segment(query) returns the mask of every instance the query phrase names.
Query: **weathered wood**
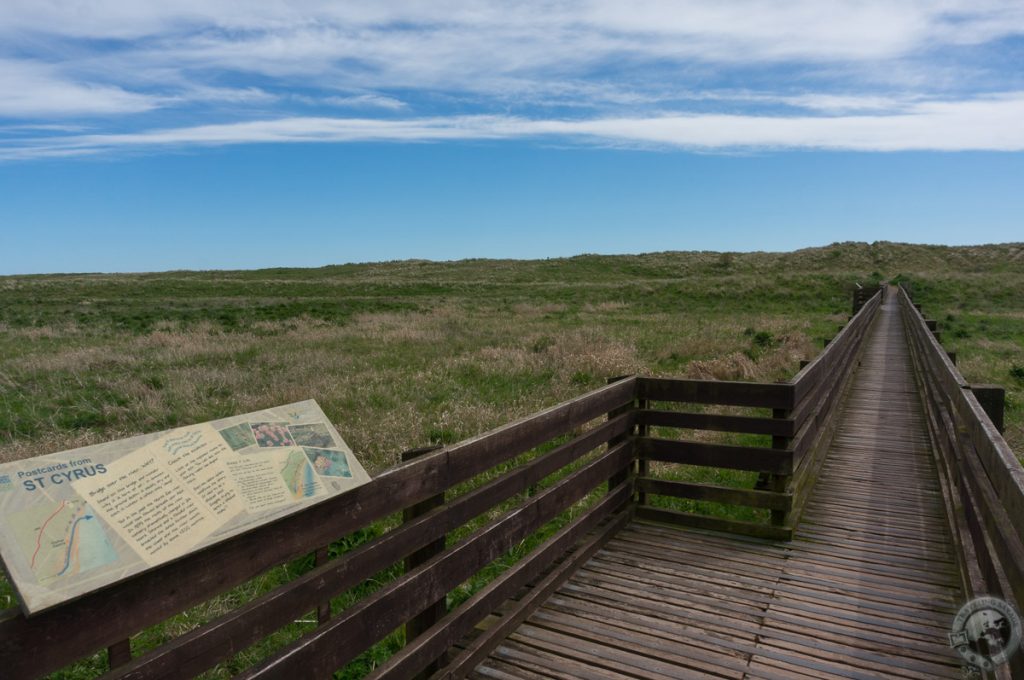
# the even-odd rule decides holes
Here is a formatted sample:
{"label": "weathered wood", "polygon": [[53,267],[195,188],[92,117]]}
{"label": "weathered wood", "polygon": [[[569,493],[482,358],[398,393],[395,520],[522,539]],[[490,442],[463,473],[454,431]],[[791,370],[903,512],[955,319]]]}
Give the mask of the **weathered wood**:
{"label": "weathered wood", "polygon": [[789,540],[792,536],[792,527],[779,527],[757,523],[716,517],[693,513],[680,512],[675,510],[647,506],[636,508],[635,512],[636,518],[680,526],[731,533],[747,536],[777,540]]}
{"label": "weathered wood", "polygon": [[637,489],[645,493],[751,507],[788,511],[792,505],[792,495],[784,493],[733,488],[707,484],[700,484],[648,478],[637,478]]}
{"label": "weathered wood", "polygon": [[[958,563],[963,571],[965,591],[975,596],[997,593],[1020,604],[1024,577],[1020,572],[1021,556],[1021,535],[1006,531],[1021,525],[1008,519],[1006,513],[1020,513],[1021,503],[1019,464],[971,393],[962,390],[965,386],[962,377],[955,369],[956,355],[948,352],[942,358],[937,336],[927,333],[919,314],[912,313],[907,297],[901,296],[905,311],[904,318],[929,407],[936,441],[940,444],[940,462],[946,470],[948,481],[944,486]],[[1024,660],[1015,654],[1009,665],[1010,674],[1024,676]],[[991,492],[991,483],[1003,486],[1002,492],[996,491],[997,500]],[[979,469],[979,462],[995,472],[992,477]]]}
{"label": "weathered wood", "polygon": [[753,434],[772,435],[791,437],[795,434],[794,420],[790,419],[775,419],[759,417],[724,415],[663,410],[637,410],[637,424],[649,426],[658,426]]}
{"label": "weathered wood", "polygon": [[800,436],[800,431],[806,424],[808,418],[823,413],[828,414],[838,401],[839,388],[844,378],[849,375],[853,368],[852,364],[857,355],[863,335],[852,336],[841,345],[834,346],[830,351],[834,353],[827,366],[829,372],[826,376],[820,373],[802,378],[797,384],[801,393],[801,397],[790,414],[797,431],[794,436]]}
{"label": "weathered wood", "polygon": [[[1011,598],[1017,602],[1024,602],[1024,545],[1015,531],[1010,519],[993,488],[984,475],[977,460],[968,455],[963,458],[966,464],[965,478],[977,503],[976,507],[979,513],[978,521],[983,534],[987,552],[991,555],[989,562],[998,562],[999,570],[995,570],[992,566],[988,567],[989,573],[986,580],[992,592],[999,591],[1007,598]],[[1008,582],[1005,587],[1001,582],[1004,577]],[[975,545],[982,543],[976,538]]]}
{"label": "weathered wood", "polygon": [[114,669],[131,662],[132,656],[130,641],[127,639],[108,647],[108,668]]}
{"label": "weathered wood", "polygon": [[[792,495],[790,495],[788,505],[783,508],[771,508],[770,522],[773,526],[780,527],[791,526],[788,521],[788,515],[792,508]],[[792,469],[788,474],[772,474],[769,479],[768,491],[784,495],[793,473]],[[792,457],[793,453],[790,449],[792,438],[783,436],[774,435],[772,439],[772,449],[779,451],[788,451]],[[786,420],[790,419],[791,411],[783,409],[773,409],[773,419]],[[793,463],[791,458],[791,468]]]}
{"label": "weathered wood", "polygon": [[724,468],[766,472],[780,474],[790,474],[792,470],[792,451],[780,451],[764,448],[704,443],[706,442],[680,441],[648,437],[637,439],[638,454],[643,458],[656,461]]}
{"label": "weathered wood", "polygon": [[773,439],[773,446],[792,448],[794,459],[794,470],[784,489],[794,497],[793,507],[787,517],[775,512],[773,523],[796,525],[800,520],[804,505],[835,431],[838,415],[838,406],[854,374],[866,335],[878,314],[883,296],[880,292],[872,296],[869,301],[839,335],[836,342],[816,360],[816,365],[800,372],[794,379],[799,400],[794,410],[787,414],[796,424],[797,432],[789,442]]}
{"label": "weathered wood", "polygon": [[[447,614],[446,600],[447,592],[405,623],[405,640],[408,645]],[[408,574],[444,551],[446,546],[446,534],[441,534],[439,537],[407,556],[404,561],[404,572]],[[445,492],[442,492],[410,507],[403,511],[403,523],[408,524],[445,504]],[[403,462],[416,459],[441,447],[424,447],[403,452],[401,458]],[[423,666],[415,677],[422,678],[437,670],[437,663],[444,660],[439,656]]]}
{"label": "weathered wood", "polygon": [[949,445],[946,456],[955,458],[948,463],[952,474],[958,474],[960,479],[952,478],[951,491],[959,495],[970,536],[961,536],[957,543],[973,547],[972,558],[978,561],[985,578],[987,592],[1002,591],[1020,604],[1024,599],[1024,574],[1019,566],[1024,559],[1024,470],[977,399],[927,326],[918,310],[913,310],[904,290],[900,298],[904,311],[904,323],[928,386],[925,393],[946,423],[944,428]]}
{"label": "weathered wood", "polygon": [[[635,401],[628,403],[610,411],[606,417],[609,422],[627,414],[631,414],[635,413]],[[607,485],[609,492],[626,481],[630,471],[626,469],[617,472],[608,480]],[[632,432],[628,433],[624,432],[609,440],[607,445],[609,449],[617,445],[626,439]],[[608,379],[609,384],[623,380],[627,378],[627,375]]]}
{"label": "weathered wood", "polygon": [[970,389],[987,416],[1000,434],[1004,434],[1005,388],[997,385],[971,385]]}
{"label": "weathered wood", "polygon": [[879,290],[870,299],[834,339],[831,343],[827,343],[827,349],[798,372],[791,381],[794,386],[794,399],[792,404],[775,406],[778,408],[795,408],[797,404],[802,403],[807,395],[821,380],[830,375],[838,359],[850,345],[857,344],[865,329],[870,322],[880,305],[882,294]]}
{"label": "weathered wood", "polygon": [[[971,520],[966,516],[974,509],[965,507],[965,499],[960,492],[963,482],[957,455],[954,449],[955,442],[954,429],[947,410],[939,408],[934,399],[928,398],[935,391],[935,376],[922,368],[920,355],[911,335],[908,345],[919,383],[922,387],[922,402],[927,420],[927,427],[938,467],[940,486],[943,496],[948,526],[951,530],[951,547],[961,574],[963,593],[970,595],[987,592],[987,590],[972,536]],[[904,314],[904,325],[906,326],[906,314]]]}
{"label": "weathered wood", "polygon": [[527,488],[632,427],[630,413],[612,421],[606,422],[528,463],[468,493],[454,499],[444,506],[400,527],[320,568],[316,569],[241,607],[160,647],[126,667],[118,677],[142,678],[191,677],[238,652],[270,632],[286,624],[324,599],[337,595]]}
{"label": "weathered wood", "polygon": [[954,429],[966,429],[977,453],[1004,506],[1024,532],[1024,470],[959,373],[948,359],[940,354],[941,348],[917,326],[917,346],[924,362],[935,377],[937,385],[932,395],[956,421]]}
{"label": "weathered wood", "polygon": [[990,482],[994,487],[1002,505],[1010,516],[1020,536],[1024,539],[1024,471],[1011,449],[989,420],[981,417],[982,409],[970,393],[960,395],[964,403],[961,415],[965,411],[972,414],[965,419],[957,421],[964,424],[971,446],[980,461]]}
{"label": "weathered wood", "polygon": [[[33,676],[53,671],[85,655],[118,642],[185,609],[232,588],[271,567],[308,553],[311,546],[324,545],[391,513],[418,502],[570,430],[580,426],[635,398],[635,379],[626,379],[493,431],[384,472],[370,483],[182,558],[155,570],[148,571],[58,608],[25,619],[17,608],[0,613],[0,665],[14,677]],[[94,625],[81,627],[81,620],[94,621]],[[66,634],[71,628],[77,631],[73,637]]]}
{"label": "weathered wood", "polygon": [[793,385],[781,383],[761,383],[637,377],[637,397],[654,401],[663,401],[776,408],[791,408],[794,402]]}
{"label": "weathered wood", "polygon": [[632,443],[627,441],[527,501],[523,505],[477,531],[468,538],[447,550],[416,571],[399,578],[332,620],[329,624],[307,635],[240,677],[253,678],[293,678],[297,672],[318,676],[330,673],[382,638],[442,593],[456,586],[585,495],[614,472],[628,465],[632,459]]}
{"label": "weathered wood", "polygon": [[537,577],[603,521],[618,510],[618,515],[585,541],[567,558],[530,590],[527,596],[517,602],[514,612],[504,611],[501,624],[495,624],[479,637],[443,671],[441,677],[462,677],[486,656],[490,649],[489,643],[505,636],[511,621],[521,621],[536,602],[551,593],[562,581],[595,552],[629,520],[630,513],[621,509],[629,501],[629,490],[622,486],[556,534],[533,553],[516,564],[467,600],[443,625],[438,625],[415,644],[397,653],[369,677],[373,679],[404,678],[459,641],[474,625],[529,582]]}
{"label": "weathered wood", "polygon": [[[317,624],[322,625],[330,619],[331,613],[331,604],[329,598],[317,604],[316,610]],[[314,551],[314,567],[322,566],[329,561],[329,546],[323,546]]]}
{"label": "weathered wood", "polygon": [[858,287],[854,289],[853,295],[852,314],[849,318],[851,321],[864,305],[869,302],[874,295],[878,293],[879,287]]}
{"label": "weathered wood", "polygon": [[[650,473],[650,469],[649,460],[638,457],[636,465],[636,477],[647,477]],[[650,425],[642,422],[637,417],[637,423],[635,436],[643,438],[650,436]],[[637,399],[637,416],[642,412],[650,411],[650,402],[646,399]],[[645,492],[637,491],[635,502],[639,505],[645,505],[647,501]]]}
{"label": "weathered wood", "polygon": [[806,396],[796,412],[789,414],[798,424],[799,428],[794,438],[786,445],[793,450],[794,460],[794,478],[791,485],[795,494],[802,485],[804,476],[814,472],[821,456],[831,438],[838,413],[838,405],[852,378],[855,368],[853,361],[860,351],[856,348],[852,348],[850,358],[845,361],[833,380],[824,381]]}

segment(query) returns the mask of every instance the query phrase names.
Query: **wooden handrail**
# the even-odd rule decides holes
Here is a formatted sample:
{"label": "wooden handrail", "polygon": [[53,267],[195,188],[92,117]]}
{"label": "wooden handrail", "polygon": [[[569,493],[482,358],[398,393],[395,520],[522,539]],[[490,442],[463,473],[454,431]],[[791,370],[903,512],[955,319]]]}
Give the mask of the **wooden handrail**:
{"label": "wooden handrail", "polygon": [[[966,592],[972,595],[998,595],[1012,603],[1019,612],[1024,602],[1024,469],[983,408],[906,291],[902,286],[898,294],[929,421],[929,428],[938,456],[941,482],[949,498],[947,510]],[[1011,659],[1014,675],[1024,674],[1024,659],[1017,654]]]}
{"label": "wooden handrail", "polygon": [[[0,612],[0,666],[8,678],[38,677],[127,638],[144,629],[230,589],[270,569],[366,527],[379,520],[475,477],[537,446],[574,431],[635,399],[635,378],[628,378],[505,426],[387,470],[366,485],[68,603],[26,619],[18,608]],[[325,584],[314,578],[297,580],[114,671],[114,677],[188,677],[180,659],[204,668],[228,657],[323,601]],[[336,585],[342,589],[372,576],[389,561],[400,561],[453,527],[428,513],[406,531],[392,531],[379,538],[373,551],[356,551],[341,569]],[[543,462],[536,467],[513,475],[514,483],[532,484],[542,478]],[[633,428],[628,418],[594,428],[610,437]],[[588,432],[576,438],[593,448],[601,437]],[[311,572],[320,576],[339,566],[333,560]],[[570,443],[558,452],[584,454]],[[209,637],[201,644],[192,640]]]}
{"label": "wooden handrail", "polygon": [[793,453],[793,473],[786,481],[786,490],[794,499],[792,509],[784,521],[793,528],[799,523],[805,503],[816,479],[835,430],[837,408],[854,372],[863,342],[882,302],[883,292],[880,287],[859,309],[849,322],[827,346],[821,354],[799,371],[792,381],[795,390],[796,406],[789,415],[795,423],[796,433],[789,442]]}
{"label": "wooden handrail", "polygon": [[[328,624],[307,635],[241,677],[292,680],[303,673],[308,677],[324,677],[352,659],[434,601],[490,563],[583,497],[615,472],[628,466],[632,460],[632,442],[627,441],[613,448],[601,457],[476,532],[468,538],[437,556],[416,570],[401,577],[348,610]],[[626,487],[619,500],[620,504],[626,501],[630,489]]]}

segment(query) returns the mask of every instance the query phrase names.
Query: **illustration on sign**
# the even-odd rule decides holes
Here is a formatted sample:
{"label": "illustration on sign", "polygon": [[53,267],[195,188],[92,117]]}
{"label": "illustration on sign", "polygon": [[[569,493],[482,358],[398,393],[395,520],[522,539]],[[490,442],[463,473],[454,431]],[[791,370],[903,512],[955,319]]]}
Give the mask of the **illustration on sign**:
{"label": "illustration on sign", "polygon": [[369,477],[314,400],[216,421],[0,465],[0,555],[27,614],[32,614],[170,560],[370,481]]}

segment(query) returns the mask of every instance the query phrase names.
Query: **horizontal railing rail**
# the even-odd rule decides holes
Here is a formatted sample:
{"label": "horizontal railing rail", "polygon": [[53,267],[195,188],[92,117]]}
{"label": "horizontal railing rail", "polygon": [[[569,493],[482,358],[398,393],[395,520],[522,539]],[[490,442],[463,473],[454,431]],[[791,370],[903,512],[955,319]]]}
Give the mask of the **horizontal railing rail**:
{"label": "horizontal railing rail", "polygon": [[[899,293],[902,314],[922,394],[946,500],[947,511],[966,592],[973,596],[997,595],[1012,603],[1019,613],[1024,602],[1024,469],[936,337],[938,331],[925,318],[902,287]],[[1019,653],[1011,658],[1014,677],[1024,677],[1024,658]]]}

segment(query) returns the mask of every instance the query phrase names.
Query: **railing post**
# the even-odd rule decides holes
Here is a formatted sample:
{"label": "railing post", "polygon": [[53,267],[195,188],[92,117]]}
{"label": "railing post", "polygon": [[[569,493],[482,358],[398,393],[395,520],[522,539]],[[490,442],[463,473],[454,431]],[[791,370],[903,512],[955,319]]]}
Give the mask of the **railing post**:
{"label": "railing post", "polygon": [[[769,490],[785,494],[790,479],[792,475],[771,474],[769,481]],[[786,526],[788,519],[789,512],[782,510],[771,510],[771,526],[782,527]],[[779,450],[784,450],[790,448],[791,438],[777,435],[772,435],[772,449]],[[776,419],[783,419],[791,417],[792,411],[785,409],[773,409],[772,417]]]}
{"label": "railing post", "polygon": [[[609,493],[628,479],[628,468],[609,478],[607,485]],[[636,401],[632,402],[611,411],[607,414],[607,420],[611,420],[636,408]],[[629,438],[632,434],[624,433],[608,441],[607,447],[610,449]],[[607,384],[611,384],[632,376],[624,375],[607,379]]]}
{"label": "railing post", "polygon": [[131,661],[131,653],[130,640],[126,639],[114,644],[108,647],[108,665],[111,670],[126,664]]}
{"label": "railing post", "polygon": [[[637,476],[645,478],[649,476],[649,460],[637,458]],[[636,433],[638,437],[645,437],[649,436],[650,427],[646,424],[637,425]],[[650,405],[649,399],[638,399],[636,403],[638,410],[648,409]],[[647,494],[640,491],[637,495],[637,503],[641,506],[646,505],[647,498]]]}
{"label": "railing post", "polygon": [[1004,434],[1005,389],[997,385],[970,385],[969,388],[976,398],[981,406],[1000,434]]}
{"label": "railing post", "polygon": [[[446,615],[447,611],[446,597],[442,597],[419,614],[410,619],[405,625],[405,644],[407,645]],[[407,573],[417,568],[436,555],[444,551],[446,544],[446,536],[442,536],[406,557],[404,561],[404,568]],[[445,501],[445,494],[442,492],[408,508],[403,511],[403,523],[408,523],[434,509],[443,505]],[[405,462],[442,448],[438,445],[413,449],[402,453],[401,460]],[[426,667],[417,678],[424,678],[436,671],[440,664],[446,661],[444,656]]]}
{"label": "railing post", "polygon": [[860,310],[874,294],[874,289],[859,287],[854,289],[853,294],[852,314],[856,315]]}
{"label": "railing post", "polygon": [[[323,625],[331,618],[331,605],[329,599],[317,605],[316,617],[318,627]],[[314,551],[314,566],[320,566],[326,563],[329,558],[329,546],[323,546]]]}

